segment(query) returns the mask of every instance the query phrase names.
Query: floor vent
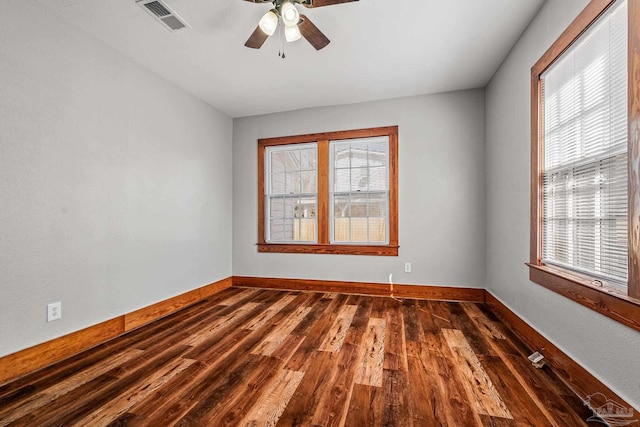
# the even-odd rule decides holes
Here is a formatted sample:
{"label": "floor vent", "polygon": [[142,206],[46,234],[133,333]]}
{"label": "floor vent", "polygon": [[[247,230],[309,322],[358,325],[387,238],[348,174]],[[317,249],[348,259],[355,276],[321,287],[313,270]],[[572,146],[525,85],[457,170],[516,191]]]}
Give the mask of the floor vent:
{"label": "floor vent", "polygon": [[138,0],[135,2],[139,5],[159,22],[170,31],[178,31],[186,28],[190,28],[188,24],[181,18],[168,6],[160,0]]}

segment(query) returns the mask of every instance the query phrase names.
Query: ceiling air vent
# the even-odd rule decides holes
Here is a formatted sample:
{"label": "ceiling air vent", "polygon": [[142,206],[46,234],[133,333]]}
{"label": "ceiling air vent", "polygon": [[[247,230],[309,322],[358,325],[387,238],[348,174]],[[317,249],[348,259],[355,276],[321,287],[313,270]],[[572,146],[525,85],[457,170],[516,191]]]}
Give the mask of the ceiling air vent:
{"label": "ceiling air vent", "polygon": [[160,0],[136,0],[136,3],[139,5],[170,31],[176,31],[189,28],[188,24],[181,18],[168,6]]}

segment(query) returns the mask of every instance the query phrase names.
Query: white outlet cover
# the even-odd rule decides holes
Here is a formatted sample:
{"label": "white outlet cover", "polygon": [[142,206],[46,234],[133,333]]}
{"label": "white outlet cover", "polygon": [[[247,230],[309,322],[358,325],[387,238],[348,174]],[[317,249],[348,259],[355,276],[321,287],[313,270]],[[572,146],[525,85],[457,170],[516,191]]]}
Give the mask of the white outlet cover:
{"label": "white outlet cover", "polygon": [[60,319],[62,317],[61,308],[61,302],[55,302],[47,305],[47,321],[49,322]]}
{"label": "white outlet cover", "polygon": [[410,273],[412,268],[411,263],[407,262],[406,261],[404,269],[405,273]]}

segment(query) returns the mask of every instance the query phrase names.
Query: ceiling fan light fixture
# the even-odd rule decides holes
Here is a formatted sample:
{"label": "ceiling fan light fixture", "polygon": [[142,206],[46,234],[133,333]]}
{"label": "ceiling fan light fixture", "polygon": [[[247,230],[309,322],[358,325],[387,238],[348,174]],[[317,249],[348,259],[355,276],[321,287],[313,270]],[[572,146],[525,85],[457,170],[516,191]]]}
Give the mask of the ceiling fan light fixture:
{"label": "ceiling fan light fixture", "polygon": [[281,6],[281,13],[283,21],[286,26],[293,26],[298,24],[300,18],[299,13],[294,4],[286,0]]}
{"label": "ceiling fan light fixture", "polygon": [[285,31],[284,29],[285,37],[285,38],[287,42],[293,42],[300,39],[302,35],[299,28],[296,24],[292,26],[285,26]]}
{"label": "ceiling fan light fixture", "polygon": [[260,20],[258,25],[263,32],[269,36],[272,36],[275,32],[277,28],[279,19],[276,10],[272,9],[265,14]]}

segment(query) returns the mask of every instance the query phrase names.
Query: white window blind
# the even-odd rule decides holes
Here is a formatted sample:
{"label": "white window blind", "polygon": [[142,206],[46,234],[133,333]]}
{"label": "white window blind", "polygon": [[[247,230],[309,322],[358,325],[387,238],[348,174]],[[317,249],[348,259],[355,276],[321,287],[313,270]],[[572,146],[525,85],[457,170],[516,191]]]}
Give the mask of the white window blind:
{"label": "white window blind", "polygon": [[544,140],[543,187],[543,262],[571,269],[625,287],[627,279],[627,35],[627,1],[617,1],[541,76],[542,84]]}
{"label": "white window blind", "polygon": [[265,160],[265,211],[266,241],[272,243],[317,243],[317,148],[315,143],[306,143],[281,146],[266,147]]}
{"label": "white window blind", "polygon": [[330,237],[331,243],[353,243],[357,244],[376,243],[389,243],[389,137],[381,137],[334,141],[330,141],[330,202],[331,206]]}

